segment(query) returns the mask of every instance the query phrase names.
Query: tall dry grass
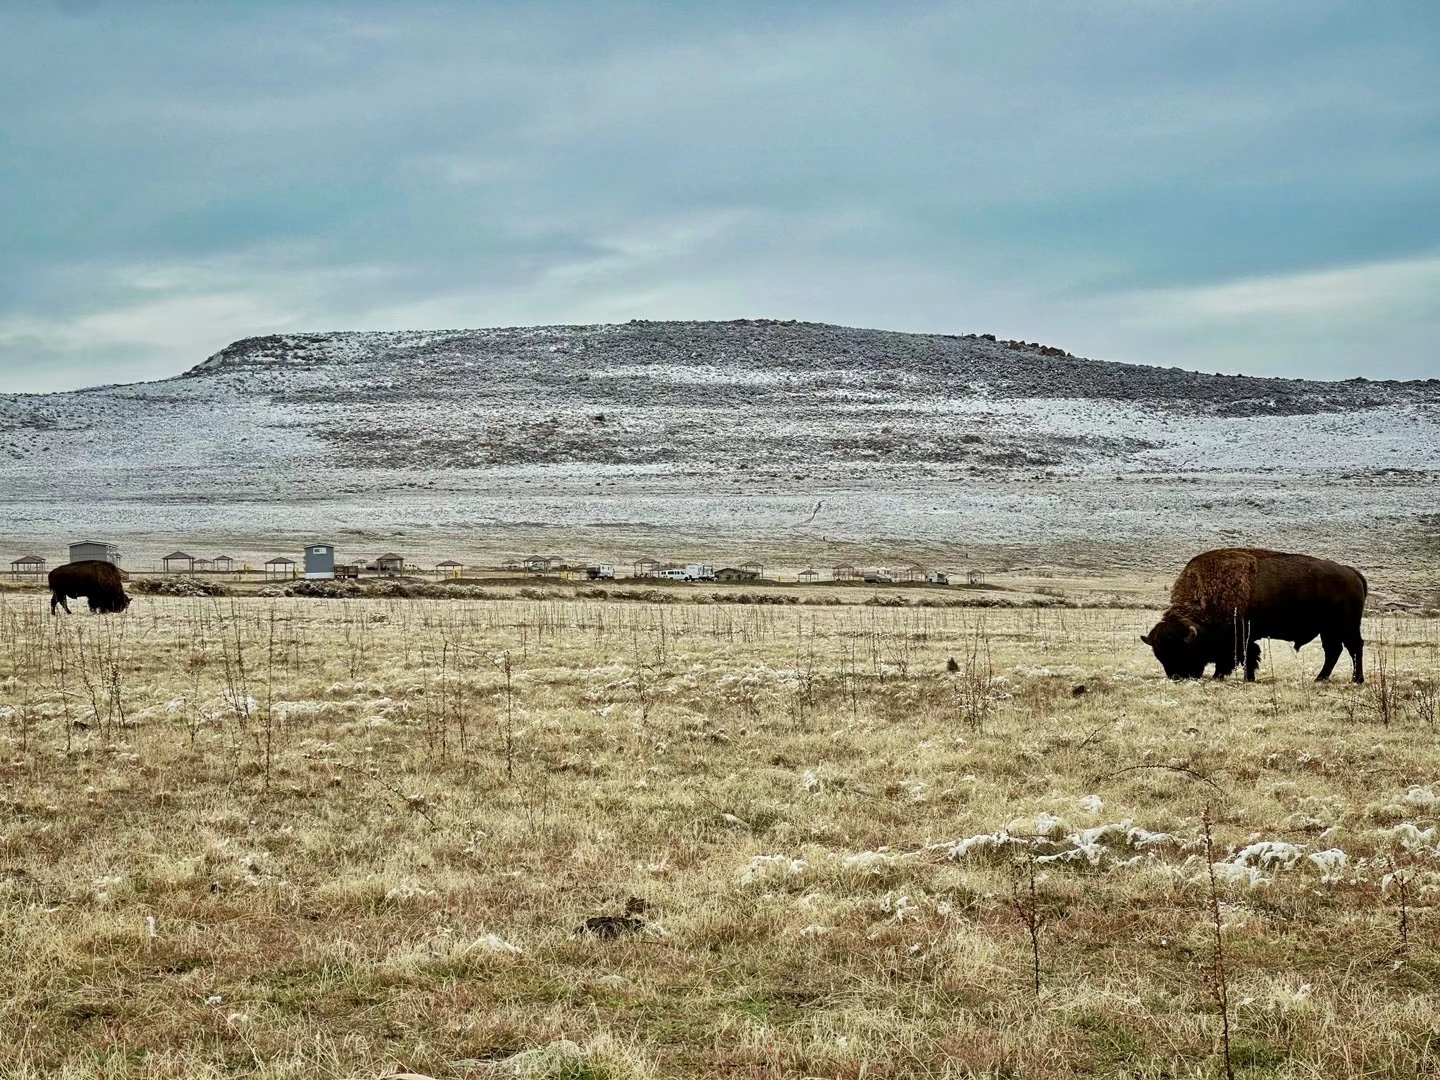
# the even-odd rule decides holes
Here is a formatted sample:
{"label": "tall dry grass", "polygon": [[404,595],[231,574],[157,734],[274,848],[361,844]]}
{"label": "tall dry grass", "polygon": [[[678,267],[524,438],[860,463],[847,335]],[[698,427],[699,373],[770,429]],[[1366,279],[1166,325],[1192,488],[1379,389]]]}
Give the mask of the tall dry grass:
{"label": "tall dry grass", "polygon": [[591,601],[138,600],[126,616],[49,618],[37,597],[0,596],[0,757],[4,786],[0,897],[5,929],[0,1006],[0,1076],[350,1077],[403,1066],[436,1076],[1186,1076],[1223,1074],[1225,1029],[1238,1076],[1424,1075],[1436,1069],[1439,758],[1433,712],[1440,634],[1435,621],[1375,618],[1366,625],[1385,677],[1365,687],[1311,684],[1319,653],[1274,649],[1259,683],[1167,683],[1137,637],[1150,612],[668,605]]}

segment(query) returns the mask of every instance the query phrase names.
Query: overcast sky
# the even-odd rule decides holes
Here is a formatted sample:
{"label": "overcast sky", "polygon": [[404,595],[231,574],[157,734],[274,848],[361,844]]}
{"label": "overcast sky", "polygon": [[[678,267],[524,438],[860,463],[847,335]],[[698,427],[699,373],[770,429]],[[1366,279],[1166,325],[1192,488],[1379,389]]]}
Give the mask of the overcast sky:
{"label": "overcast sky", "polygon": [[687,318],[783,317],[913,331],[986,332],[1059,345],[1084,356],[1212,370],[1317,377],[1440,377],[1440,5],[1431,0],[1342,3],[1007,0],[991,3],[722,3],[212,4],[71,0],[5,6],[0,15],[0,390],[43,390],[174,375],[238,337],[288,330],[440,328]]}

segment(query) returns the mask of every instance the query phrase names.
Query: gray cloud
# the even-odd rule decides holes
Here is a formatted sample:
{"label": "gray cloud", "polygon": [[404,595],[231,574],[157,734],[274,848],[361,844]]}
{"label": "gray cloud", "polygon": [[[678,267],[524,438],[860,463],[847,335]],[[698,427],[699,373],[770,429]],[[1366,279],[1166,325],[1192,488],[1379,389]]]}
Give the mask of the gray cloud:
{"label": "gray cloud", "polygon": [[[1425,291],[1440,246],[1439,15],[1432,5],[1096,3],[1068,5],[964,4],[723,5],[538,4],[509,6],[292,4],[214,9],[158,4],[12,13],[0,51],[0,389],[34,389],[171,374],[242,334],[284,330],[767,315],[931,331],[991,330],[1115,359],[1312,376],[1436,375],[1437,293]],[[1298,303],[1307,287],[1326,291],[1325,306]]]}

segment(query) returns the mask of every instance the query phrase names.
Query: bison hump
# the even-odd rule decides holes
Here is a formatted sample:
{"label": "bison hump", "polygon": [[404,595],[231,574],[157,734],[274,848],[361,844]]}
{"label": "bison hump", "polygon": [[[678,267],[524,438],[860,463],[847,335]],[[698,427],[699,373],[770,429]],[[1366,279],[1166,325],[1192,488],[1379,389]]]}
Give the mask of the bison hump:
{"label": "bison hump", "polygon": [[1209,551],[1195,557],[1185,566],[1171,590],[1171,605],[1205,618],[1230,619],[1249,610],[1256,565],[1268,553],[1255,549],[1232,548]]}

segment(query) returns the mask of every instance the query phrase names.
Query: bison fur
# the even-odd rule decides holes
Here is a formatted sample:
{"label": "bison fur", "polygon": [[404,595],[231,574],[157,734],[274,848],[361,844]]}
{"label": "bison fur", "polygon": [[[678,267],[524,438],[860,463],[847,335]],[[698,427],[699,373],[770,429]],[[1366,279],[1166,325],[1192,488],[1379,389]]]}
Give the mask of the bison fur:
{"label": "bison fur", "polygon": [[112,563],[99,560],[86,560],[62,565],[50,571],[48,578],[51,594],[51,613],[55,613],[57,604],[70,614],[67,599],[85,597],[92,612],[122,612],[130,605],[130,597],[124,593],[122,572]]}
{"label": "bison fur", "polygon": [[1290,640],[1297,650],[1318,637],[1324,648],[1324,663],[1316,681],[1328,680],[1343,648],[1351,655],[1354,683],[1364,683],[1361,623],[1369,586],[1364,576],[1354,568],[1311,556],[1245,548],[1215,549],[1194,557],[1181,572],[1171,590],[1171,605],[1142,641],[1150,647],[1170,678],[1200,678],[1211,663],[1216,678],[1222,678],[1243,663],[1246,681],[1253,681],[1261,659],[1260,639]]}

